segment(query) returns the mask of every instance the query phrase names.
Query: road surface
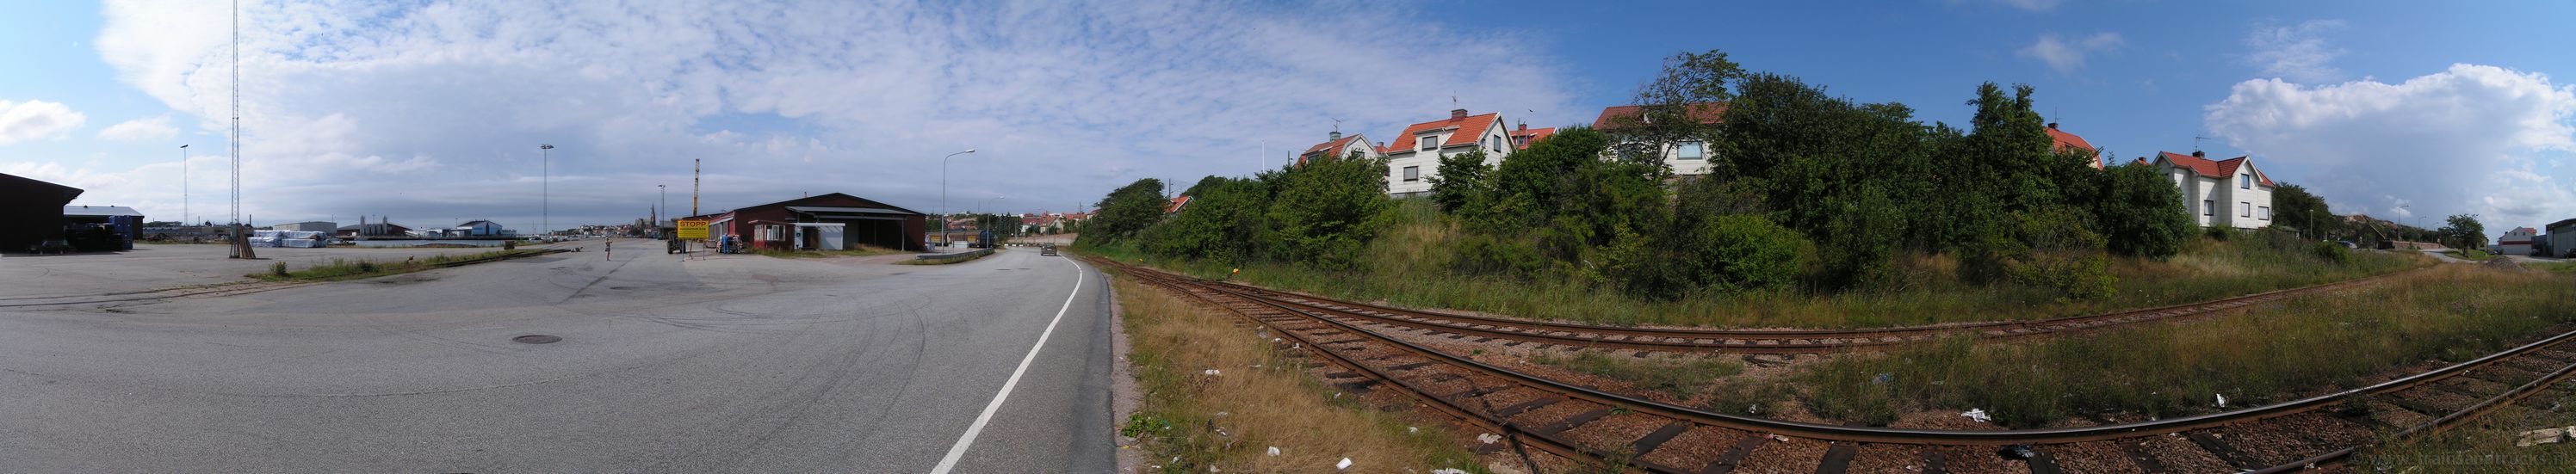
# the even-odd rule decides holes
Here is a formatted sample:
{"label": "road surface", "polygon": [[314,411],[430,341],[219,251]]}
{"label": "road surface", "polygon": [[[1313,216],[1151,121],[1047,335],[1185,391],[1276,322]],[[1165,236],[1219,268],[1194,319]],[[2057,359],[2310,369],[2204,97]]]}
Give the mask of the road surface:
{"label": "road surface", "polygon": [[[1105,472],[1113,469],[1109,300],[1102,276],[1068,259],[1019,249],[959,265],[929,266],[737,256],[685,261],[639,239],[616,246],[644,250],[606,260],[598,249],[389,277],[218,298],[193,298],[105,307],[0,309],[0,443],[0,472],[929,472],[952,450],[1025,359],[1031,364],[955,464],[955,472]],[[550,345],[513,342],[529,334],[561,337]]]}

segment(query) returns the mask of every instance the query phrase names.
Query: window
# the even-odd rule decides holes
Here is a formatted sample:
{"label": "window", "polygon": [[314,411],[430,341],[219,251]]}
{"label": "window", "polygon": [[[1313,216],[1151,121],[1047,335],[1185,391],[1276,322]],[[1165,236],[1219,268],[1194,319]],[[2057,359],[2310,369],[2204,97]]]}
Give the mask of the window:
{"label": "window", "polygon": [[1677,159],[1686,160],[1696,160],[1705,158],[1702,144],[1697,142],[1682,142],[1676,146],[1676,153]]}
{"label": "window", "polygon": [[2270,220],[2272,213],[2270,206],[2263,206],[2258,208],[2258,218],[2262,220]]}
{"label": "window", "polygon": [[2251,178],[2250,174],[2240,174],[2240,189],[2250,189],[2251,183]]}
{"label": "window", "polygon": [[1402,173],[1403,181],[1408,182],[1415,182],[1420,180],[1419,176],[1420,166],[1407,166],[1402,169]]}
{"label": "window", "polygon": [[2250,202],[2240,202],[2240,217],[2251,217],[2251,209]]}
{"label": "window", "polygon": [[1426,135],[1419,138],[1420,145],[1418,149],[1424,151],[1433,150],[1438,148],[1438,135]]}
{"label": "window", "polygon": [[2204,200],[2203,213],[2204,216],[2210,216],[2214,215],[2214,200]]}

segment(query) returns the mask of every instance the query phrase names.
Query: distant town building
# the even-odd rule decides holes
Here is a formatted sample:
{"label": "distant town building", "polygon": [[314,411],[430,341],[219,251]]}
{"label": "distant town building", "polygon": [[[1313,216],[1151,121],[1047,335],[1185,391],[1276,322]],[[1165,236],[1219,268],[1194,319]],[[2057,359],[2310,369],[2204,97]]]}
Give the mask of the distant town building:
{"label": "distant town building", "polygon": [[362,216],[358,224],[338,227],[333,234],[338,237],[397,237],[410,236],[414,228],[389,222],[389,218],[379,217],[376,222],[369,222],[367,216]]}
{"label": "distant town building", "polygon": [[2223,226],[2246,229],[2268,227],[2272,221],[2271,195],[2276,184],[2258,170],[2248,156],[2214,161],[2207,159],[2204,152],[2196,151],[2189,155],[2161,152],[2154,163],[2163,172],[2172,178],[2179,188],[2196,224],[2202,227]]}
{"label": "distant town building", "polygon": [[2090,155],[2091,159],[2090,167],[2097,169],[2104,169],[2104,161],[2098,148],[2090,144],[2080,136],[2060,130],[2058,122],[2051,122],[2046,124],[2045,132],[2051,137],[2053,144],[2053,150],[2058,151],[2074,150]]}
{"label": "distant town building", "polygon": [[270,226],[268,230],[289,231],[322,232],[332,232],[338,229],[338,225],[332,222],[316,221],[293,223]]}
{"label": "distant town building", "polygon": [[2533,253],[2535,240],[2539,234],[2539,230],[2528,227],[2520,227],[2506,232],[2491,245],[2490,250],[2494,253],[2506,255],[2529,255]]}
{"label": "distant town building", "polygon": [[1312,146],[1300,155],[1296,163],[1302,164],[1311,159],[1324,156],[1347,157],[1356,154],[1363,158],[1381,158],[1387,155],[1370,143],[1364,134],[1343,135],[1340,131],[1334,131],[1328,134],[1328,140]]}

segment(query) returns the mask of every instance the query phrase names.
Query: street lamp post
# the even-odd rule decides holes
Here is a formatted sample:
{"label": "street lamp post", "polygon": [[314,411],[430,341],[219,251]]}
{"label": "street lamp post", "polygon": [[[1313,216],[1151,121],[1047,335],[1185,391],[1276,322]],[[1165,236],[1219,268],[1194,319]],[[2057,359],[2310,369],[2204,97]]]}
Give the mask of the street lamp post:
{"label": "street lamp post", "polygon": [[179,147],[182,151],[183,157],[182,161],[183,173],[182,185],[183,191],[183,212],[181,224],[184,228],[187,224],[184,222],[189,219],[188,188],[188,164],[189,156],[188,151],[189,145],[184,144]]}
{"label": "street lamp post", "polygon": [[943,157],[942,162],[942,182],[941,205],[943,241],[947,228],[946,217],[951,212],[946,206],[946,190],[947,168],[948,159],[958,155],[975,153],[976,149],[968,149],[963,151],[949,154]]}
{"label": "street lamp post", "polygon": [[[667,200],[667,185],[657,184],[657,188],[659,188],[661,193],[661,202],[658,209],[665,211],[668,211]],[[657,220],[653,224],[658,229],[660,216],[656,215]]]}
{"label": "street lamp post", "polygon": [[546,230],[550,225],[550,212],[549,208],[550,194],[550,150],[556,147],[549,144],[540,144],[541,153],[541,223],[538,231],[541,238],[546,234]]}
{"label": "street lamp post", "polygon": [[978,200],[976,208],[976,212],[979,216],[979,229],[989,231],[991,226],[997,223],[997,219],[992,216],[984,214],[981,210],[981,206],[985,203],[997,200],[1004,200],[1007,196],[995,196],[995,197]]}

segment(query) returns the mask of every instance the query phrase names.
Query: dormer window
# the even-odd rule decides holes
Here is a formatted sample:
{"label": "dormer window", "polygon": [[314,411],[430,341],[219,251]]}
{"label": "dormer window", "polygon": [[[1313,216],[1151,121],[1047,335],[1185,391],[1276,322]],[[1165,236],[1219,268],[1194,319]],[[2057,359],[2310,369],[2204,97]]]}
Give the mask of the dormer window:
{"label": "dormer window", "polygon": [[1437,135],[1425,135],[1419,139],[1420,145],[1417,150],[1426,151],[1437,149],[1439,140]]}
{"label": "dormer window", "polygon": [[2250,189],[2251,185],[2251,178],[2250,174],[2240,174],[2240,189]]}
{"label": "dormer window", "polygon": [[1676,158],[1682,160],[1698,160],[1704,158],[1704,151],[1701,143],[1695,142],[1683,142],[1676,145]]}

